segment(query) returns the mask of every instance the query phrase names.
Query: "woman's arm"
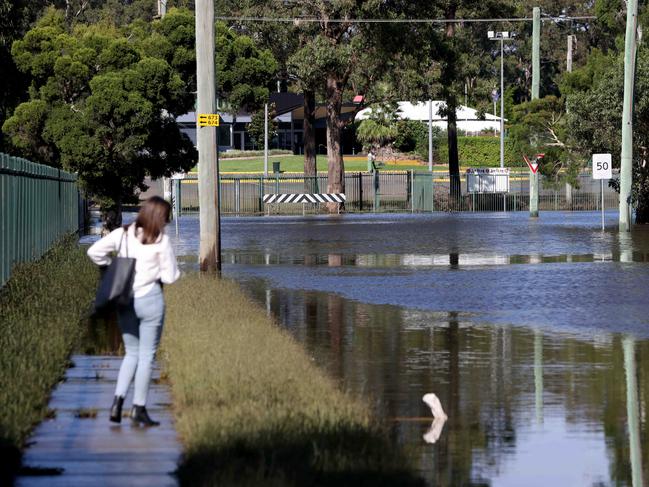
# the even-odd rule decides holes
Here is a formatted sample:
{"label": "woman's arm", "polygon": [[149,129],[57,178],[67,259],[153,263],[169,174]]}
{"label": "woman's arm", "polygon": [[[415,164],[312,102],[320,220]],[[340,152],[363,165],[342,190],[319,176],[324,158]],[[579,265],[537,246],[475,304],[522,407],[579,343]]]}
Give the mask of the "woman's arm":
{"label": "woman's arm", "polygon": [[168,237],[165,235],[163,238],[162,249],[160,255],[160,281],[166,284],[170,284],[176,281],[180,276],[180,272],[178,268],[177,263],[173,249]]}
{"label": "woman's arm", "polygon": [[96,242],[88,249],[87,254],[94,263],[100,266],[108,266],[111,262],[110,253],[115,251],[119,248],[119,244],[124,232],[124,230],[120,227],[107,235]]}

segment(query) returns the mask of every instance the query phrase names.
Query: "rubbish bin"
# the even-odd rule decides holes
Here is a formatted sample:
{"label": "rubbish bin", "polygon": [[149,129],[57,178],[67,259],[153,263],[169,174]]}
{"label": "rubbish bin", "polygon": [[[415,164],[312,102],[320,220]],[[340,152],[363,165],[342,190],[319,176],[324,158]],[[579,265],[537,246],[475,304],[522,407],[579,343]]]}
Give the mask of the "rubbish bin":
{"label": "rubbish bin", "polygon": [[280,161],[274,161],[273,163],[272,161],[273,173],[280,173]]}

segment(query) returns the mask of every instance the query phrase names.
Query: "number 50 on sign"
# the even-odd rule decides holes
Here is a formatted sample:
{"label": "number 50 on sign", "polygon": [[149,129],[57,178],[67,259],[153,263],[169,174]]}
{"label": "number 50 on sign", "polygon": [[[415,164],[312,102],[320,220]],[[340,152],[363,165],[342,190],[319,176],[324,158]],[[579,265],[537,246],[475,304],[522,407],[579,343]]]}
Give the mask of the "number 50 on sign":
{"label": "number 50 on sign", "polygon": [[612,158],[611,154],[593,154],[592,159],[592,167],[593,179],[612,179]]}

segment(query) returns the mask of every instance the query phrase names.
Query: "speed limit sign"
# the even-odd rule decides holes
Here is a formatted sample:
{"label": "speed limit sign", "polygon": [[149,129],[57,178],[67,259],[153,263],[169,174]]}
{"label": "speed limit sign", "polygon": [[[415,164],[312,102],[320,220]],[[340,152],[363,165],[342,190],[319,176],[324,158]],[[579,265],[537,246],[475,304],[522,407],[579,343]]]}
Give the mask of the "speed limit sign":
{"label": "speed limit sign", "polygon": [[612,179],[612,157],[610,153],[608,154],[593,154],[592,159],[592,167],[593,179]]}

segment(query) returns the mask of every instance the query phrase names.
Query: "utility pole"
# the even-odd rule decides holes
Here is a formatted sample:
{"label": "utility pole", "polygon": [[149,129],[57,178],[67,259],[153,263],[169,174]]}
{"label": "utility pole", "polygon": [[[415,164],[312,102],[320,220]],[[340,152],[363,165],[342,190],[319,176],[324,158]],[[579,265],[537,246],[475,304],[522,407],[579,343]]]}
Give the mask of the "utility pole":
{"label": "utility pole", "polygon": [[[533,12],[533,31],[532,54],[532,89],[531,100],[539,99],[540,83],[540,30],[541,26],[540,17],[540,7],[534,7]],[[535,218],[539,216],[539,171],[535,172],[531,172],[530,177],[530,205],[529,203],[530,216]]]}
{"label": "utility pole", "polygon": [[433,142],[432,119],[432,100],[428,100],[428,114],[429,118],[428,123],[428,170],[432,172],[433,168]]}
{"label": "utility pole", "polygon": [[[172,180],[167,177],[163,177],[162,181],[163,183],[163,198],[171,204],[173,196],[172,193]],[[157,0],[157,18],[163,18],[166,13],[166,6],[167,0]]]}
{"label": "utility pole", "polygon": [[268,103],[265,103],[264,108],[264,177],[268,177]]}
{"label": "utility pole", "polygon": [[637,38],[637,15],[638,5],[637,0],[627,0],[627,12],[625,46],[624,81],[624,91],[622,125],[622,137],[619,205],[619,231],[631,231],[631,215],[632,209],[631,200],[632,194],[631,190],[632,186],[633,130],[632,122],[633,116],[634,85]]}
{"label": "utility pole", "polygon": [[575,37],[574,35],[568,35],[567,38],[567,58],[566,71],[568,72],[572,72],[573,60],[573,44]]}
{"label": "utility pole", "polygon": [[[571,34],[567,36],[567,51],[566,70],[568,73],[572,73],[573,63],[573,43],[577,40],[575,36]],[[565,194],[566,202],[569,206],[569,209],[572,209],[572,187],[570,183],[565,183]]]}
{"label": "utility pole", "polygon": [[[220,271],[220,231],[218,201],[219,195],[216,153],[217,148],[216,127],[199,127],[197,118],[197,144],[199,155],[198,169],[199,173],[199,197],[200,213],[199,217],[200,233],[199,265],[201,271]],[[214,60],[215,42],[214,5],[213,0],[196,0],[195,4],[196,20],[195,25],[196,47],[197,83],[197,113],[215,114],[216,104],[215,73],[215,64]]]}

